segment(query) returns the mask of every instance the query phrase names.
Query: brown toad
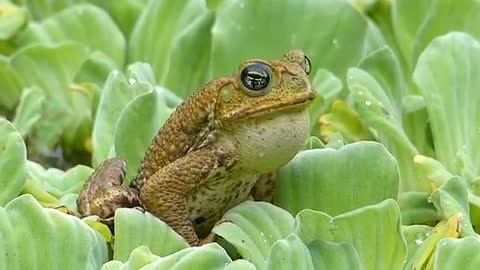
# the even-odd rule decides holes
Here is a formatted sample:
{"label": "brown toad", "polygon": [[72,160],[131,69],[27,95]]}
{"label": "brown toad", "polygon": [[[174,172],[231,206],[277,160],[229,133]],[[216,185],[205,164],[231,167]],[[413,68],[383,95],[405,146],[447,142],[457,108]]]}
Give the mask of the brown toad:
{"label": "brown toad", "polygon": [[87,182],[77,201],[80,213],[87,215],[97,215],[104,218],[112,217],[116,208],[140,206],[164,221],[188,241],[192,245],[200,245],[201,239],[209,234],[213,226],[227,210],[247,199],[251,193],[255,199],[271,198],[273,187],[272,174],[293,158],[303,145],[309,133],[309,117],[306,109],[316,95],[308,77],[310,70],[310,61],[301,50],[290,50],[281,59],[270,61],[255,59],[246,61],[240,65],[237,73],[212,81],[180,104],[158,133],[145,154],[141,167],[132,187],[121,186],[125,171],[125,162],[116,158],[108,160],[98,167]]}

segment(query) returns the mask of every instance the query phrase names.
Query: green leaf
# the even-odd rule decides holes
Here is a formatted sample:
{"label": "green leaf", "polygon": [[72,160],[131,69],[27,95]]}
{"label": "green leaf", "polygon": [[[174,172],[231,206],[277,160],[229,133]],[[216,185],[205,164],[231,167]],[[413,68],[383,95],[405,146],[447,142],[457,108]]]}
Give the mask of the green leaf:
{"label": "green leaf", "polygon": [[460,222],[457,225],[457,232],[462,236],[477,235],[473,229],[470,219],[468,218],[470,214],[468,198],[468,190],[463,180],[458,177],[454,177],[445,183],[431,194],[431,201],[436,208],[440,215],[446,219],[450,218],[459,214],[461,214]]}
{"label": "green leaf", "polygon": [[[165,97],[160,90],[155,89],[152,91],[135,97],[125,108],[120,115],[117,126],[115,131],[114,144],[116,154],[128,163],[127,179],[131,179],[138,171],[142,159],[152,140],[160,128],[170,115],[172,111],[166,104]],[[135,131],[135,137],[131,136],[134,129]]]}
{"label": "green leaf", "polygon": [[[207,12],[205,1],[201,0],[181,0],[177,1],[161,0],[156,1],[149,1],[143,12],[138,19],[131,35],[128,51],[129,58],[129,62],[142,61],[150,63],[155,73],[157,80],[161,83],[168,72],[170,58],[176,41],[181,32],[197,20],[201,20],[201,16]],[[190,60],[198,60],[199,51],[195,50],[186,52],[185,57],[189,57]],[[159,32],[159,26],[163,28]],[[185,47],[190,50],[189,46]]]}
{"label": "green leaf", "polygon": [[312,84],[314,85],[316,90],[319,95],[308,108],[309,113],[311,117],[311,123],[310,127],[312,133],[319,136],[319,119],[321,114],[328,109],[329,104],[340,94],[343,87],[342,82],[340,79],[330,72],[324,69],[319,69],[316,73],[312,80]]}
{"label": "green leaf", "polygon": [[19,100],[21,95],[23,84],[21,79],[17,73],[13,69],[10,65],[8,59],[0,57],[0,79],[2,82],[2,94],[0,97],[0,108],[10,110],[14,108]]}
{"label": "green leaf", "polygon": [[313,270],[314,268],[310,254],[308,249],[302,242],[296,234],[291,234],[284,239],[279,240],[275,242],[270,251],[268,256],[267,265],[266,269],[276,270],[277,269],[296,269]]}
{"label": "green leaf", "polygon": [[145,266],[155,261],[160,258],[160,257],[152,253],[147,246],[139,246],[132,251],[124,264],[118,260],[112,260],[104,264],[101,269],[104,270],[110,270],[131,269],[140,269]]}
{"label": "green leaf", "polygon": [[442,163],[448,170],[454,174],[465,176],[468,181],[472,181],[475,177],[480,175],[480,128],[480,95],[476,88],[480,83],[480,78],[478,74],[480,70],[480,44],[472,37],[466,34],[455,32],[436,38],[421,55],[416,66],[413,76],[425,101],[432,130],[436,159]]}
{"label": "green leaf", "polygon": [[330,110],[319,118],[318,121],[320,132],[320,136],[326,141],[330,143],[334,137],[340,134],[343,139],[348,143],[365,140],[373,140],[373,136],[356,111],[349,107],[345,101],[339,99],[332,102]]}
{"label": "green leaf", "polygon": [[[210,53],[212,34],[211,29],[215,21],[215,12],[208,12],[201,16],[176,36],[170,55],[169,67],[167,73],[159,83],[160,84],[174,90],[176,94],[182,97],[188,96],[194,92],[204,84],[206,83],[209,75],[210,60]],[[192,52],[197,52],[199,51],[204,52],[197,55],[192,55]],[[191,60],[195,57],[195,61]]]}
{"label": "green leaf", "polygon": [[125,37],[129,37],[136,23],[138,18],[142,12],[145,8],[149,1],[147,0],[119,0],[115,1],[93,0],[89,0],[89,2],[101,7],[106,10],[118,26],[123,33]]}
{"label": "green leaf", "polygon": [[21,136],[12,124],[7,120],[3,118],[0,118],[0,206],[2,206],[17,196],[20,192],[25,182],[26,176],[26,146]]}
{"label": "green leaf", "polygon": [[26,9],[12,4],[8,2],[2,2],[0,5],[0,40],[8,40],[20,31],[23,26],[27,23],[28,19],[28,13]]}
{"label": "green leaf", "polygon": [[34,126],[37,122],[41,120],[41,114],[42,106],[44,106],[45,98],[44,92],[40,89],[36,87],[31,87],[23,90],[19,103],[16,109],[15,117],[12,122],[17,129],[20,134],[24,137],[31,132]]}
{"label": "green leaf", "polygon": [[347,213],[337,216],[333,218],[325,213],[307,209],[300,212],[296,217],[295,232],[302,240],[305,244],[310,245],[311,242],[318,239],[337,242],[346,242],[353,245],[359,257],[362,269],[401,269],[407,254],[406,244],[401,231],[400,214],[398,207],[395,201],[390,198],[376,205],[363,207]]}
{"label": "green leaf", "polygon": [[[412,266],[415,262],[416,257],[415,256],[419,248],[424,248],[423,244],[426,240],[432,233],[432,227],[424,225],[413,225],[409,226],[403,226],[403,234],[405,238],[407,245],[408,254],[405,266]],[[402,269],[412,269],[412,267],[408,268],[409,267],[405,267]]]}
{"label": "green leaf", "polygon": [[128,77],[116,70],[111,72],[102,90],[96,115],[92,133],[93,154],[92,161],[93,166],[96,167],[102,161],[108,158],[113,153],[114,137],[116,127],[119,117],[129,102],[139,95],[153,90],[154,86],[148,81],[142,80],[140,81],[135,78],[139,77],[143,77],[147,78],[153,75],[152,71],[146,64],[136,63],[127,69]]}
{"label": "green leaf", "polygon": [[43,109],[41,121],[39,121],[34,130],[35,138],[43,142],[48,145],[52,145],[58,142],[63,131],[67,130],[74,133],[85,120],[91,118],[90,106],[84,107],[85,101],[92,93],[81,92],[81,96],[76,96],[70,87],[76,72],[88,56],[88,49],[82,45],[77,43],[65,43],[55,46],[33,45],[18,51],[11,57],[11,64],[14,69],[23,79],[27,87],[36,86],[42,89],[45,93],[46,97],[49,101]]}
{"label": "green leaf", "polygon": [[132,269],[153,270],[185,269],[198,270],[204,269],[223,270],[231,261],[224,249],[215,243],[184,249],[166,257],[159,258],[151,253],[147,247],[140,247],[133,251],[128,261],[122,265],[121,263],[113,261],[106,264],[102,268],[103,270],[124,269]]}
{"label": "green leaf", "polygon": [[358,270],[362,269],[358,255],[352,243],[344,242],[335,242],[320,240],[313,240],[308,246],[312,259],[314,265],[314,269],[341,269]]}
{"label": "green leaf", "polygon": [[[299,48],[304,50],[312,61],[312,72],[314,75],[317,69],[325,68],[340,78],[344,78],[347,68],[358,64],[364,53],[364,47],[367,24],[366,20],[350,5],[344,1],[329,0],[321,1],[305,1],[289,0],[285,1],[267,0],[263,1],[249,0],[242,1],[223,1],[217,9],[217,18],[213,31],[212,75],[216,77],[235,70],[240,62],[253,57],[271,59],[277,58],[288,50],[294,48]],[[322,28],[312,36],[312,28]]]}
{"label": "green leaf", "polygon": [[223,269],[225,270],[256,270],[257,268],[250,262],[246,260],[240,259],[238,260],[236,260],[229,264]]}
{"label": "green leaf", "polygon": [[346,145],[338,150],[334,150],[329,148],[301,151],[298,155],[278,172],[274,202],[294,214],[306,208],[322,211],[332,215],[337,215],[364,206],[377,203],[389,198],[397,199],[398,183],[398,168],[395,160],[380,143],[372,142],[360,142]]}
{"label": "green leaf", "polygon": [[163,221],[148,213],[144,213],[133,209],[121,208],[116,211],[115,216],[115,231],[114,254],[113,256],[115,260],[126,261],[133,250],[138,247],[143,245],[148,247],[153,253],[159,256],[166,256],[180,250],[188,247],[187,242],[167,225]]}
{"label": "green leaf", "polygon": [[116,65],[111,58],[107,55],[100,51],[95,51],[90,54],[88,58],[82,65],[79,70],[76,74],[74,80],[75,82],[83,84],[96,84],[99,88],[103,87],[108,76],[112,70],[117,70]]}
{"label": "green leaf", "polygon": [[438,245],[437,252],[435,256],[434,270],[462,269],[463,270],[473,270],[477,269],[480,264],[480,254],[477,252],[480,248],[480,241],[478,237],[474,237],[470,236],[462,239],[447,238],[440,241]]}
{"label": "green leaf", "polygon": [[224,222],[214,227],[213,232],[221,237],[234,246],[242,257],[250,261],[259,269],[264,269],[266,265],[266,259],[270,249],[276,241],[285,237],[293,231],[293,227],[294,219],[289,213],[280,208],[265,202],[257,202],[247,201],[228,211],[222,218],[229,222]]}
{"label": "green leaf", "polygon": [[394,1],[392,7],[392,23],[394,35],[401,52],[407,64],[408,70],[412,70],[416,62],[417,58],[420,54],[434,38],[452,31],[461,31],[469,33],[476,37],[480,37],[480,32],[478,26],[480,23],[480,18],[476,15],[480,10],[480,5],[479,1],[465,0],[418,1],[414,0],[403,0],[401,1]]}
{"label": "green leaf", "polygon": [[107,259],[107,246],[103,238],[78,218],[53,209],[44,209],[29,195],[23,195],[13,200],[3,208],[0,207],[0,240],[2,244],[0,248],[0,269],[98,269]]}
{"label": "green leaf", "polygon": [[125,59],[126,42],[124,37],[109,15],[103,10],[95,6],[86,4],[75,5],[64,10],[44,20],[39,24],[30,24],[28,29],[19,37],[17,42],[20,47],[26,46],[33,43],[39,43],[48,45],[52,45],[67,41],[76,41],[88,47],[93,51],[97,50],[109,55],[112,59],[119,67],[123,66]]}
{"label": "green leaf", "polygon": [[13,2],[19,5],[27,7],[33,18],[37,20],[48,17],[69,6],[80,2],[84,2],[84,0],[58,0],[54,1],[46,0],[38,0],[34,1],[28,0],[13,0]]}
{"label": "green leaf", "polygon": [[[39,164],[34,162],[28,161],[27,165],[28,171],[28,180],[21,193],[31,194],[44,206],[51,207],[55,207],[59,206],[59,200],[64,200],[64,197],[79,193],[84,183],[93,172],[92,168],[82,165],[78,165],[66,171],[64,171],[54,168],[45,169]],[[76,209],[76,204],[68,204],[69,209]]]}
{"label": "green leaf", "polygon": [[429,191],[428,182],[422,180],[416,173],[413,166],[413,158],[418,153],[415,147],[411,142],[402,127],[402,120],[398,118],[399,114],[395,112],[397,110],[394,104],[388,97],[385,90],[369,73],[357,68],[351,68],[348,73],[347,83],[355,109],[363,120],[364,120],[380,142],[384,144],[395,157],[399,165],[400,173],[400,190],[404,190]]}
{"label": "green leaf", "polygon": [[431,201],[430,194],[425,192],[418,192],[413,191],[409,192],[404,192],[400,193],[398,201],[402,216],[402,225],[423,224],[431,224],[433,225],[441,219]]}

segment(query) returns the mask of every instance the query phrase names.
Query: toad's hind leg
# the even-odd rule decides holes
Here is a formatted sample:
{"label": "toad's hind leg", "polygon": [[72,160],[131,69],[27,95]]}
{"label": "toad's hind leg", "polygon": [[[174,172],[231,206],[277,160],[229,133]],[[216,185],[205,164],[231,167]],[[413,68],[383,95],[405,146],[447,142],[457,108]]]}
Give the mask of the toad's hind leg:
{"label": "toad's hind leg", "polygon": [[126,168],[126,163],[122,160],[117,158],[113,158],[105,161],[96,168],[85,184],[77,200],[78,211],[85,216],[92,215],[96,215],[104,219],[113,217],[117,208],[127,207],[129,208],[138,207],[142,207],[137,190],[126,186],[122,186],[122,182],[125,176]]}
{"label": "toad's hind leg", "polygon": [[202,243],[194,228],[190,215],[187,203],[187,195],[199,186],[203,185],[210,176],[218,172],[232,167],[236,161],[233,153],[220,146],[211,145],[192,152],[185,156],[178,159],[159,170],[144,183],[140,190],[140,196],[147,210],[165,222],[184,238],[191,245],[199,245]]}
{"label": "toad's hind leg", "polygon": [[251,192],[252,195],[255,200],[270,202],[270,204],[273,200],[273,197],[275,188],[276,172],[269,172],[271,173],[266,173],[261,175],[255,184]]}

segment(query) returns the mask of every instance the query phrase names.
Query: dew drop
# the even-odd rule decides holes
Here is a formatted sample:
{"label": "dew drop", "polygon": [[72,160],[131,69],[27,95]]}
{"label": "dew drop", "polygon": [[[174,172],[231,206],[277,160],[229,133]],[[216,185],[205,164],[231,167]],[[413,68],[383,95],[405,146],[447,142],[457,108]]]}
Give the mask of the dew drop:
{"label": "dew drop", "polygon": [[339,47],[338,40],[337,39],[333,39],[332,44],[334,47],[338,49]]}
{"label": "dew drop", "polygon": [[371,106],[372,104],[372,102],[370,101],[366,101],[365,104],[367,106]]}
{"label": "dew drop", "polygon": [[128,81],[129,84],[135,84],[137,81],[133,78],[129,78]]}

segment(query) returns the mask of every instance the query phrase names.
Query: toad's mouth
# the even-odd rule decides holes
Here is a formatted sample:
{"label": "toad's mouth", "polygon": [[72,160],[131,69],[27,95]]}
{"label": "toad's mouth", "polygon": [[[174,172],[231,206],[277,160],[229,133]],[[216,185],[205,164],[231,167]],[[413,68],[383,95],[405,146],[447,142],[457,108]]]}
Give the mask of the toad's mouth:
{"label": "toad's mouth", "polygon": [[234,112],[229,114],[225,116],[223,120],[226,121],[234,119],[246,119],[262,117],[268,117],[269,115],[273,115],[292,112],[299,112],[305,110],[316,97],[316,91],[312,90],[305,94],[305,92],[299,93],[296,97],[285,100],[278,100],[274,103],[266,104],[260,104],[259,106],[252,108],[240,108]]}

